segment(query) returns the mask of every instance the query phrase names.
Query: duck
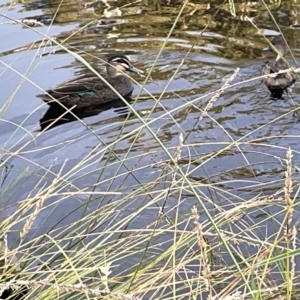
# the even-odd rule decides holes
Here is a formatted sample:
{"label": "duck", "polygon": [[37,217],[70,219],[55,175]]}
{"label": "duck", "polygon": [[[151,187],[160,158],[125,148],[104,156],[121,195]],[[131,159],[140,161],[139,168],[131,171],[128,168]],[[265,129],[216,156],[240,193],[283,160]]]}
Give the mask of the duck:
{"label": "duck", "polygon": [[[283,73],[272,76],[264,77],[263,81],[271,93],[271,97],[274,99],[281,99],[284,92],[288,93],[288,89],[296,80],[295,75],[290,71]],[[262,71],[262,75],[268,75],[276,73],[280,71],[280,70],[284,70],[289,68],[289,66],[283,59],[287,52],[287,46],[285,40],[280,36],[276,36],[271,40],[272,45],[276,48],[278,55],[275,61],[267,62]]]}
{"label": "duck", "polygon": [[[96,75],[94,73],[90,74],[85,74],[66,81],[52,89],[46,90],[46,93],[36,95],[49,105],[57,106],[59,102],[69,109],[75,107],[78,109],[107,103],[119,99],[115,92],[108,86]],[[127,71],[140,74],[143,72],[132,65],[127,57],[123,55],[117,55],[109,58],[106,65],[107,76],[105,78],[111,86],[115,89],[124,97],[128,97],[132,94],[133,88],[131,80],[125,73]]]}

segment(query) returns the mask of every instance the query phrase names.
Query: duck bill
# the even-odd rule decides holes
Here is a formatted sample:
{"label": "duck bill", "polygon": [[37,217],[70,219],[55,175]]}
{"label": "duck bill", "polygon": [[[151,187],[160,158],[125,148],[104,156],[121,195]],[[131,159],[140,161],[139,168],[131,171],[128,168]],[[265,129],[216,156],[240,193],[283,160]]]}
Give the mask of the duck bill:
{"label": "duck bill", "polygon": [[139,74],[143,74],[144,72],[143,71],[136,68],[132,66],[131,66],[127,68],[127,72],[128,71]]}
{"label": "duck bill", "polygon": [[268,52],[266,51],[271,51],[273,49],[269,46],[266,47],[261,50]]}
{"label": "duck bill", "polygon": [[276,58],[276,62],[277,61],[281,60],[282,56],[278,53]]}

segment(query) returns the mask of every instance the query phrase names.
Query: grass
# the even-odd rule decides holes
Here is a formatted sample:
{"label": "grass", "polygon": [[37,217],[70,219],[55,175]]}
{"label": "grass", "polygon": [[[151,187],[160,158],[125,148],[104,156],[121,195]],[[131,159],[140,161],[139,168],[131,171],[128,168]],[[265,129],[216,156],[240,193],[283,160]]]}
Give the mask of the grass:
{"label": "grass", "polygon": [[[299,253],[297,213],[298,183],[294,176],[293,156],[298,156],[297,149],[273,144],[274,136],[256,137],[257,133],[268,128],[291,112],[247,132],[237,140],[212,112],[223,94],[230,95],[230,90],[247,82],[237,80],[240,69],[235,69],[218,87],[202,96],[182,101],[180,105],[168,108],[163,100],[169,87],[181,70],[191,50],[180,61],[158,97],[147,91],[147,83],[185,10],[185,0],[141,87],[153,100],[153,108],[144,115],[131,104],[126,103],[132,114],[117,125],[120,132],[115,140],[106,136],[116,129],[116,124],[110,122],[102,127],[90,125],[79,119],[86,129],[61,142],[41,144],[43,137],[51,137],[50,132],[31,133],[21,122],[2,147],[1,161],[2,179],[1,193],[3,218],[0,223],[2,236],[1,291],[15,291],[10,299],[17,298],[22,287],[28,289],[25,299],[225,299],[298,299],[298,277],[296,259]],[[272,169],[267,175],[275,179],[266,181],[248,156],[251,151],[281,164],[282,177],[272,175]],[[196,140],[198,129],[207,119],[217,126],[226,140]],[[217,173],[212,171],[223,159],[238,153],[244,163],[237,168],[232,160],[230,169]],[[168,144],[157,125],[163,120],[177,128],[178,133]],[[43,35],[94,72],[90,64],[74,51],[70,51],[65,41],[62,43]],[[184,110],[196,117],[187,132],[175,118]],[[62,162],[58,159],[65,151],[76,150],[82,143],[86,147],[80,156]],[[2,121],[6,123],[6,110],[14,99],[15,93],[7,101],[1,112]],[[29,79],[32,69],[28,68],[28,73],[21,74],[20,89],[25,81],[36,84]],[[31,157],[44,151],[48,154],[37,162]],[[29,163],[27,168],[11,165],[15,161]],[[20,129],[25,133],[17,142],[13,142]],[[10,248],[6,240],[12,235],[16,238]],[[2,62],[5,67],[13,69],[9,64]],[[215,150],[205,151],[206,146]],[[34,142],[38,146],[29,148]],[[45,229],[50,222],[52,227]]]}

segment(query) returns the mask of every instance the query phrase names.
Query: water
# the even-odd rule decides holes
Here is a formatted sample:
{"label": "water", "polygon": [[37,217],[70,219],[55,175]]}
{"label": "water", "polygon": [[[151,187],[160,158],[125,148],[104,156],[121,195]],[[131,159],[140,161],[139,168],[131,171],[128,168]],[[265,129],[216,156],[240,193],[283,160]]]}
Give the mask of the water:
{"label": "water", "polygon": [[[60,228],[76,222],[82,217],[105,206],[109,214],[109,205],[128,195],[131,204],[114,206],[113,218],[119,221],[142,209],[127,224],[129,229],[143,229],[156,219],[162,202],[146,204],[169,185],[173,175],[168,162],[169,158],[147,128],[143,128],[138,135],[141,120],[117,104],[81,116],[85,124],[75,121],[56,126],[45,132],[40,131],[40,122],[49,108],[35,95],[87,70],[67,52],[57,48],[52,41],[41,47],[44,34],[57,39],[90,63],[106,59],[109,55],[119,53],[128,55],[135,66],[144,71],[150,70],[180,8],[177,3],[162,4],[160,14],[151,3],[124,1],[111,1],[106,4],[68,1],[63,2],[57,14],[57,3],[45,1],[21,2],[8,2],[0,0],[0,23],[1,51],[0,55],[1,95],[1,148],[5,153],[2,159],[7,159],[7,168],[2,168],[2,219],[12,214],[24,199],[41,195],[45,197],[44,207],[37,216],[32,229],[26,236],[23,243],[46,233],[56,235]],[[134,107],[141,118],[149,122],[149,126],[166,148],[175,154],[181,132],[185,139],[179,162],[182,169],[196,184],[196,189],[203,205],[217,214],[219,205],[226,210],[238,203],[253,201],[259,196],[263,201],[284,187],[285,154],[288,148],[292,149],[294,166],[299,164],[299,145],[300,125],[291,113],[292,107],[288,101],[274,101],[269,98],[269,93],[259,79],[252,80],[261,74],[262,65],[274,54],[263,52],[266,42],[253,26],[241,17],[243,13],[248,15],[263,33],[269,36],[279,33],[259,2],[251,2],[251,8],[237,3],[237,18],[232,18],[226,5],[217,12],[219,1],[213,1],[209,5],[200,5],[202,1],[195,1],[199,10],[191,14],[196,6],[188,5],[151,74],[151,80],[146,85]],[[297,60],[300,36],[298,28],[299,8],[289,0],[273,12]],[[204,223],[207,218],[189,186],[183,184],[181,195],[176,187],[183,183],[178,181],[167,194],[165,212],[172,219],[177,213],[176,206],[182,214],[190,211],[192,204],[198,204],[201,219]],[[231,87],[220,94],[214,101],[206,116],[202,117],[202,110],[237,69],[239,69]],[[23,20],[32,18],[41,22],[46,26],[30,29],[18,24],[6,23],[13,19]],[[19,233],[25,222],[20,216],[20,221],[11,230],[9,237],[12,248],[20,243]],[[249,215],[239,217],[248,224],[260,219],[261,211],[249,207]],[[275,198],[273,207],[268,206],[268,212],[271,216],[279,211],[278,220],[285,216],[280,203]],[[46,190],[58,175],[63,183],[50,191],[56,195],[47,197]],[[270,235],[278,229],[274,224],[268,230],[258,229],[256,234]],[[300,92],[297,82],[292,91],[292,97],[296,103]],[[93,224],[95,232],[102,232],[108,224]],[[164,182],[155,180],[164,173],[164,167],[169,173]],[[297,222],[298,210],[296,206],[292,222]],[[141,86],[145,78],[133,76]],[[140,86],[135,83],[134,96],[140,92]],[[103,196],[104,191],[111,191],[113,195]],[[260,228],[269,227],[268,219]],[[109,150],[115,141],[113,155]],[[287,61],[294,63],[290,55]],[[126,161],[120,168],[120,160]],[[91,196],[91,191],[100,193]],[[155,96],[159,101],[152,98],[149,93]]]}

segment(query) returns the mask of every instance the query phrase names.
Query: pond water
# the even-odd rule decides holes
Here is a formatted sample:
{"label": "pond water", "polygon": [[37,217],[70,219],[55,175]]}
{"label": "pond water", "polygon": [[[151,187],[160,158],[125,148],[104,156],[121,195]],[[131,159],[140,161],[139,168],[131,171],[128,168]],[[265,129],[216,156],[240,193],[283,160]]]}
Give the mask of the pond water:
{"label": "pond water", "polygon": [[[170,38],[166,39],[184,1],[164,1],[157,7],[154,1],[63,1],[12,1],[0,0],[0,36],[1,124],[0,129],[2,156],[2,178],[1,219],[12,215],[22,200],[42,194],[46,197],[45,206],[37,216],[32,229],[24,241],[76,222],[83,216],[105,206],[108,213],[110,204],[127,195],[131,199],[130,204],[114,206],[114,218],[121,219],[140,209],[139,213],[127,224],[129,229],[145,228],[154,221],[163,202],[147,206],[160,192],[165,191],[167,215],[172,218],[177,214],[175,207],[184,215],[195,203],[202,211],[199,200],[187,185],[178,188],[183,183],[178,179],[171,184],[172,172],[162,145],[174,155],[182,133],[184,141],[179,162],[182,170],[195,184],[198,195],[206,209],[215,209],[213,202],[228,210],[236,203],[247,202],[254,199],[268,199],[284,187],[285,160],[287,149],[291,147],[294,167],[300,162],[300,124],[293,115],[291,101],[275,101],[269,98],[269,92],[259,78],[263,64],[274,57],[274,53],[262,51],[268,45],[262,34],[269,37],[280,34],[266,10],[258,0],[247,3],[236,1],[236,18],[231,15],[226,1],[189,1],[180,17]],[[147,74],[157,59],[149,80],[142,89],[145,77],[134,75],[134,96],[141,95],[133,105],[138,114],[130,113],[119,102],[82,115],[82,121],[65,122],[42,133],[39,121],[44,118],[49,107],[35,95],[64,81],[87,71],[86,67],[70,54],[43,37],[55,38],[90,63],[101,62],[114,54],[126,54],[135,66]],[[269,4],[273,14],[290,46],[296,61],[299,57],[300,29],[299,25],[300,7],[292,1],[283,1],[281,5]],[[11,230],[9,240],[12,247],[19,244],[19,231],[24,225],[24,218],[15,216],[20,220]],[[282,205],[268,207],[268,214],[277,214],[279,222],[284,216]],[[36,19],[43,26],[27,27],[12,20]],[[299,102],[300,86],[297,82],[293,87],[291,96],[295,103]],[[230,82],[233,86],[223,91],[214,99],[216,93],[235,72],[236,76]],[[46,190],[57,177],[62,181],[50,191],[55,194],[48,199]],[[264,218],[260,210],[252,212],[251,221],[261,222]],[[147,127],[140,128],[143,118],[161,142],[155,139]],[[201,114],[211,100],[213,102],[206,115]],[[106,224],[93,226],[95,231],[102,231]],[[299,209],[295,205],[294,221],[298,221]],[[258,228],[257,235],[272,234],[272,230],[262,232]],[[201,212],[200,221],[207,219],[206,213]],[[289,55],[286,59],[295,66],[293,58]],[[110,192],[115,194],[103,196],[102,192]],[[166,47],[159,53],[164,41]],[[110,150],[113,144],[114,154]],[[263,226],[269,226],[268,220]]]}

